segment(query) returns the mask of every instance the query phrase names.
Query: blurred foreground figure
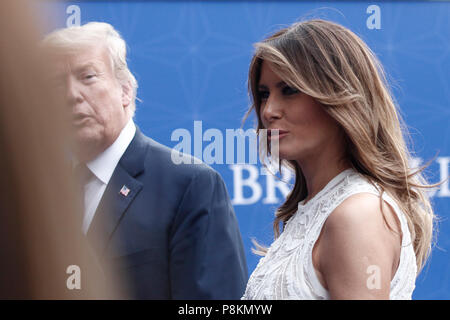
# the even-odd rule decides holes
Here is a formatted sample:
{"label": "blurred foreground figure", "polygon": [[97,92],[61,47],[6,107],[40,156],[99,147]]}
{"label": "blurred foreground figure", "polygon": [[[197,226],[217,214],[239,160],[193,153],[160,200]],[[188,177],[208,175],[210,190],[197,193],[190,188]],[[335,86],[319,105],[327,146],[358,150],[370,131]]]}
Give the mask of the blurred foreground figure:
{"label": "blurred foreground figure", "polygon": [[84,196],[84,219],[81,227],[100,259],[118,269],[118,275],[129,283],[133,299],[238,299],[243,293],[247,279],[247,267],[237,221],[225,185],[219,174],[205,164],[177,164],[172,161],[172,150],[145,136],[133,122],[137,86],[137,82],[127,67],[125,42],[110,24],[92,22],[79,27],[72,27],[54,31],[44,39],[43,46],[50,50],[53,64],[50,73],[55,86],[64,95],[65,103],[61,105],[71,126],[73,165],[80,180],[80,188]]}
{"label": "blurred foreground figure", "polygon": [[75,228],[81,222],[79,211],[74,205],[70,171],[63,154],[66,132],[58,98],[45,80],[46,62],[38,51],[39,25],[32,13],[30,2],[22,0],[0,2],[0,19],[4,27],[0,29],[0,78],[0,163],[2,170],[0,197],[0,299],[80,299],[123,298],[128,296],[116,279],[112,278],[106,266],[100,266],[80,231]]}

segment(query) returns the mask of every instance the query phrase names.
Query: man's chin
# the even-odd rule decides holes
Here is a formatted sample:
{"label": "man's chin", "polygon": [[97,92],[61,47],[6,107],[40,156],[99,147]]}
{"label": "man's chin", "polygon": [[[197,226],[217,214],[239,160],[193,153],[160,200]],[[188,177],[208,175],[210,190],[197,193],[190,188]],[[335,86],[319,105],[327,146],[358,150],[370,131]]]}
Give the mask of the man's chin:
{"label": "man's chin", "polygon": [[87,144],[89,145],[94,143],[99,140],[99,139],[98,135],[93,132],[89,130],[84,129],[80,129],[75,131],[72,136],[73,142],[79,145],[83,145]]}
{"label": "man's chin", "polygon": [[95,150],[98,149],[101,144],[101,139],[98,135],[92,134],[88,134],[85,132],[78,132],[72,136],[71,141],[72,148],[77,156],[84,158],[88,155],[90,155],[96,152]]}

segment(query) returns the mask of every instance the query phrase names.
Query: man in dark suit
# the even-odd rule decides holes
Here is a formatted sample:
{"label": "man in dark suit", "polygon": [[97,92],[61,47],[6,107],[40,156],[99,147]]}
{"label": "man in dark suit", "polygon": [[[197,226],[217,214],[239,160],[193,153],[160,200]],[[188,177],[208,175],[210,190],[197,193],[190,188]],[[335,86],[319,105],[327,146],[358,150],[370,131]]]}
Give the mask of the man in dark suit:
{"label": "man in dark suit", "polygon": [[84,216],[82,229],[100,258],[115,267],[122,279],[126,279],[131,290],[132,298],[147,299],[239,299],[244,291],[247,280],[247,269],[242,242],[237,222],[224,182],[216,172],[205,164],[175,164],[172,160],[172,150],[143,135],[133,122],[137,83],[126,64],[125,43],[111,25],[104,23],[89,23],[83,26],[56,30],[43,40],[44,47],[49,48],[54,56],[55,66],[53,75],[60,89],[64,90],[70,122],[73,130],[73,147],[77,171],[82,172],[82,187],[84,198]]}

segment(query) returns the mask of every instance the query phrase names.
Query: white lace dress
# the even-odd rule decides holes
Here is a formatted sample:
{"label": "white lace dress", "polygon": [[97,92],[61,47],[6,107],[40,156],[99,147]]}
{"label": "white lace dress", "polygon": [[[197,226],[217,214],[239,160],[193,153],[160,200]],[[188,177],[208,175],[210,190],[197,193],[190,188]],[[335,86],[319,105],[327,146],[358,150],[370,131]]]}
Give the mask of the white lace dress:
{"label": "white lace dress", "polygon": [[[299,300],[308,299],[329,299],[329,293],[320,283],[312,263],[312,249],[327,218],[335,208],[347,198],[358,193],[371,193],[379,196],[380,192],[361,175],[351,168],[342,172],[328,183],[320,192],[304,205],[301,201],[298,206],[298,210],[289,220],[280,236],[273,242],[265,256],[261,258],[256,268],[249,279],[246,290],[242,299],[252,299],[256,300],[269,299],[295,299]],[[391,282],[390,293],[390,299],[411,299],[412,293],[414,289],[417,270],[416,261],[410,234],[405,216],[391,197],[384,191],[383,198],[395,211],[401,224],[402,236],[402,243],[399,266]]]}

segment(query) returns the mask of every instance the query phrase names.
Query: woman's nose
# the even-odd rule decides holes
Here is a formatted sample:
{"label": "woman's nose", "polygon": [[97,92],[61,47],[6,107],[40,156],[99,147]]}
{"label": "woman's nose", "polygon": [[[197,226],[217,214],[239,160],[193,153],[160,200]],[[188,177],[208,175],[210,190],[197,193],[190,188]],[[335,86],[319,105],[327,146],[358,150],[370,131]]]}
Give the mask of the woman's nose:
{"label": "woman's nose", "polygon": [[282,117],[282,105],[280,101],[275,97],[273,96],[269,96],[264,105],[262,115],[264,119],[268,122],[272,122],[273,120],[278,119]]}

